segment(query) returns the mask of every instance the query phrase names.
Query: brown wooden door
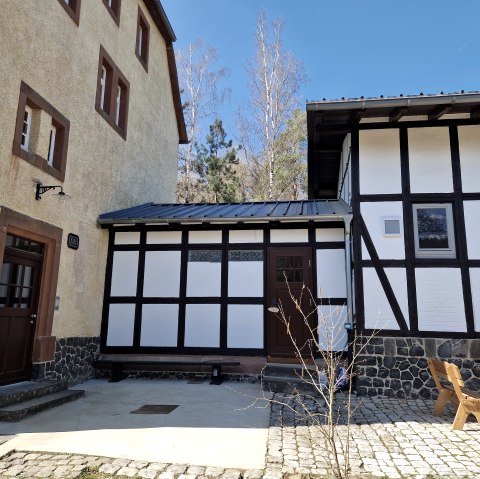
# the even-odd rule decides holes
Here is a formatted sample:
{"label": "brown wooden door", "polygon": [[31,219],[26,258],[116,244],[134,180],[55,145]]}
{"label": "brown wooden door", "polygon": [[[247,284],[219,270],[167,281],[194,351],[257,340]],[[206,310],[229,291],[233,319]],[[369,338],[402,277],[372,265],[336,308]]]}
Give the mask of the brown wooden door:
{"label": "brown wooden door", "polygon": [[[292,338],[299,348],[303,348],[311,337],[308,327],[299,311],[295,308],[295,304],[290,295],[296,298],[301,298],[302,311],[306,314],[314,308],[310,293],[312,287],[311,248],[271,248],[268,252],[268,288],[267,305],[271,306],[274,301],[282,307],[285,317],[289,323],[291,337],[287,332],[287,328],[284,322],[280,319],[278,314],[267,311],[267,352],[269,356],[274,357],[295,358],[295,349]],[[312,328],[314,320],[313,314],[308,325]],[[302,293],[303,284],[306,287]]]}
{"label": "brown wooden door", "polygon": [[26,252],[16,251],[11,248],[6,248],[0,273],[0,384],[7,384],[30,379],[32,348],[35,329],[35,322],[38,297],[38,290],[41,272],[41,260]]}

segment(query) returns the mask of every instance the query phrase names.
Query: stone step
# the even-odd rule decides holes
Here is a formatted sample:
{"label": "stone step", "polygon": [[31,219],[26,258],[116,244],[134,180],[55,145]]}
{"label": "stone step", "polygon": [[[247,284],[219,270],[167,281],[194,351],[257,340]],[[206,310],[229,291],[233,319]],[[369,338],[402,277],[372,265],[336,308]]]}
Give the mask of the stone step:
{"label": "stone step", "polygon": [[27,416],[35,414],[44,410],[52,408],[84,396],[85,392],[84,390],[64,390],[62,391],[56,392],[43,396],[0,408],[0,421],[19,421]]}
{"label": "stone step", "polygon": [[262,387],[265,391],[286,393],[288,394],[292,394],[296,392],[303,394],[319,395],[318,389],[312,384],[309,378],[302,379],[289,376],[273,376],[263,375],[262,380]]}
{"label": "stone step", "polygon": [[68,385],[66,381],[26,381],[18,383],[2,386],[0,386],[0,408],[11,405],[30,400],[54,393],[65,390],[67,389]]}

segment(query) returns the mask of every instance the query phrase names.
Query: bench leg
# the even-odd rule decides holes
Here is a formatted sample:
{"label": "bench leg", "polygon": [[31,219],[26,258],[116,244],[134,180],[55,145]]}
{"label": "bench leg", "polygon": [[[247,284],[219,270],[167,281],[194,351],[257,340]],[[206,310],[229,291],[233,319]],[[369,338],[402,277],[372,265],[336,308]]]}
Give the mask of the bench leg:
{"label": "bench leg", "polygon": [[213,365],[212,367],[211,378],[211,382],[210,384],[218,385],[222,384],[223,380],[223,378],[221,370],[221,365]]}
{"label": "bench leg", "polygon": [[460,404],[457,410],[457,412],[452,426],[452,430],[463,430],[464,425],[469,413],[466,412],[462,404]]}
{"label": "bench leg", "polygon": [[439,391],[439,394],[432,413],[433,416],[440,416],[444,413],[444,409],[449,400],[451,399],[453,392],[448,390],[449,389],[443,389]]}

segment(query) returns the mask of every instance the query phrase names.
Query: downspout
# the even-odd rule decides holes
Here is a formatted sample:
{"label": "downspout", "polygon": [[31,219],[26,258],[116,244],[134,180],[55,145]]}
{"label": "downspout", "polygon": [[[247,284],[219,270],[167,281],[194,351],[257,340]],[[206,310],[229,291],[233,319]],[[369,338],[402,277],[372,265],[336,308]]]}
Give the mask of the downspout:
{"label": "downspout", "polygon": [[347,304],[347,314],[346,323],[350,323],[353,328],[353,303],[352,280],[352,272],[351,249],[351,224],[353,217],[352,213],[344,216],[345,236],[345,260],[346,282]]}

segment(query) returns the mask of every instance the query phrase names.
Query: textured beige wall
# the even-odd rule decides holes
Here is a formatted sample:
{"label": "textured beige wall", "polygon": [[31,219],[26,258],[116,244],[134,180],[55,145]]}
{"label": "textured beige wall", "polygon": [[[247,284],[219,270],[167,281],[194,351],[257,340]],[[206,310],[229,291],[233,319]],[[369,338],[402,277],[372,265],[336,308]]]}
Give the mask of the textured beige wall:
{"label": "textured beige wall", "polygon": [[[59,337],[99,335],[100,329],[108,233],[96,226],[96,218],[100,213],[151,201],[174,202],[177,159],[178,133],[169,78],[165,43],[141,1],[141,7],[150,24],[149,70],[147,74],[135,55],[135,45],[138,5],[137,0],[123,0],[121,8],[120,28],[112,19],[101,0],[82,0],[79,27],[74,23],[57,0],[3,0],[0,15],[0,84],[3,105],[0,111],[0,204],[24,214],[60,227],[64,232],[57,293],[61,298],[60,308],[55,314],[53,334]],[[62,183],[11,153],[21,80],[25,82],[70,120],[70,133],[64,190],[72,197],[62,204],[56,196],[46,193],[40,202],[34,199],[34,179],[48,185],[58,185]],[[97,76],[100,45],[104,47],[130,83],[127,141],[123,139],[95,110]],[[80,235],[80,247],[77,252],[66,247],[66,235],[71,232]]]}

